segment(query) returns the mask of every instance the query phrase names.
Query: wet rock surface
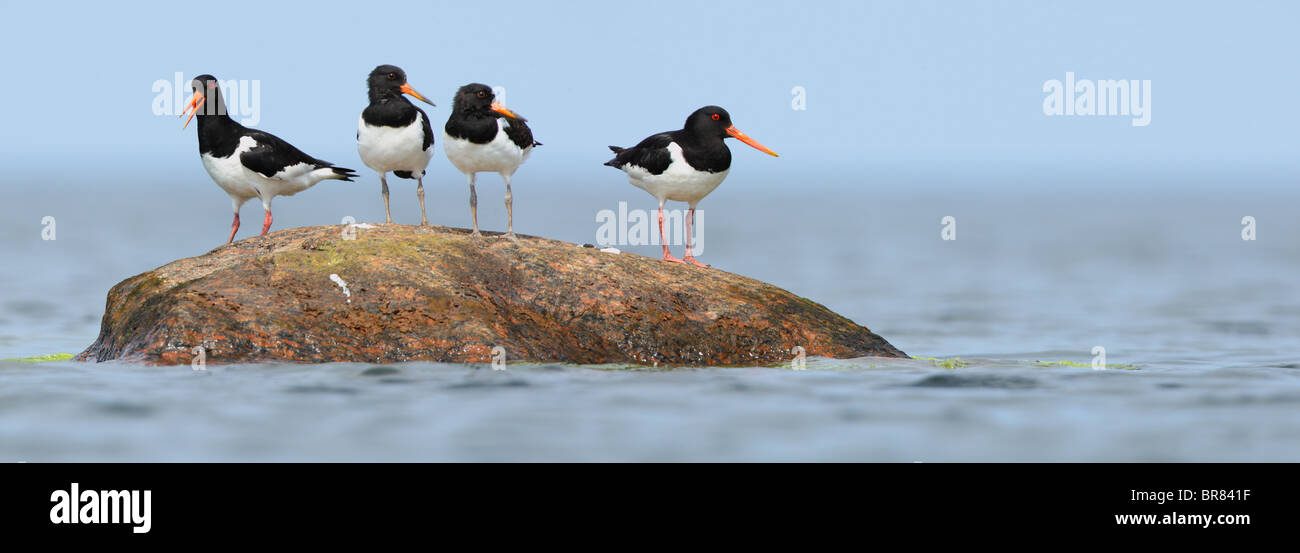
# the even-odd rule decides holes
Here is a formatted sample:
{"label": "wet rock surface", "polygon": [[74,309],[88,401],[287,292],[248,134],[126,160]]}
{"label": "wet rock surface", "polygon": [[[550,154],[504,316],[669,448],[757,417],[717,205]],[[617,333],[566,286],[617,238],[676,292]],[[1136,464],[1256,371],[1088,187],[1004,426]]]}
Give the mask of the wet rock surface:
{"label": "wet rock surface", "polygon": [[770,285],[720,270],[672,264],[639,255],[608,253],[570,243],[524,236],[517,243],[492,235],[472,238],[465,229],[379,225],[345,232],[341,226],[295,228],[245,240],[129,278],[110,289],[99,338],[76,359],[87,361],[123,360],[150,364],[189,364],[201,348],[206,364],[282,361],[311,363],[424,361],[482,363],[492,361],[496,346],[506,361],[730,366],[789,362],[798,346],[809,356],[844,358],[869,356],[906,357],[878,335],[816,303]]}

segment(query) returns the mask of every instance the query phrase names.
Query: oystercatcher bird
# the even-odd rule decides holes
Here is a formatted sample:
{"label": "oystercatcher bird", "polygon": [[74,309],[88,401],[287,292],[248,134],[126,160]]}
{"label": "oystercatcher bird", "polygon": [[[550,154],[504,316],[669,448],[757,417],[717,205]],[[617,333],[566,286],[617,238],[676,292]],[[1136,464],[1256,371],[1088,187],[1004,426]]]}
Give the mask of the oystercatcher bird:
{"label": "oystercatcher bird", "polygon": [[386,180],[386,173],[391,172],[399,178],[417,180],[417,194],[421,210],[421,226],[429,226],[425,210],[425,198],[422,179],[433,154],[434,137],[428,117],[425,112],[405,98],[404,93],[431,105],[435,105],[408,84],[406,74],[401,68],[391,65],[379,65],[368,76],[368,95],[370,103],[363,111],[358,124],[357,143],[358,152],[364,164],[378,173],[381,181],[381,193],[384,201],[387,223],[393,223],[389,207],[389,190]]}
{"label": "oystercatcher bird", "polygon": [[445,150],[447,156],[454,166],[467,176],[470,192],[470,204],[473,221],[473,236],[481,236],[477,222],[477,198],[475,186],[477,172],[498,172],[506,185],[505,203],[508,214],[508,228],[504,237],[516,241],[517,237],[513,232],[513,221],[511,180],[518,167],[528,158],[534,147],[543,145],[535,140],[525,119],[495,101],[495,95],[489,86],[473,82],[460,88],[454,98],[452,112],[444,128]]}
{"label": "oystercatcher bird", "polygon": [[202,75],[192,80],[193,96],[180,115],[189,114],[183,129],[197,116],[198,143],[203,165],[211,177],[231,197],[234,216],[228,245],[240,226],[239,209],[247,200],[260,198],[265,214],[261,235],[266,235],[273,221],[271,205],[275,196],[291,196],[329,179],[351,181],[356,172],[312,157],[272,134],[244,127],[229,117],[217,79],[210,75]]}
{"label": "oystercatcher bird", "polygon": [[[664,260],[707,267],[696,260],[692,254],[690,240],[697,204],[724,181],[731,165],[731,153],[723,139],[733,137],[767,154],[778,157],[776,153],[739,131],[732,123],[728,112],[719,106],[707,106],[697,110],[688,117],[683,129],[650,136],[632,148],[609,147],[616,156],[604,164],[628,173],[630,183],[648,192],[659,201],[658,220]],[[691,208],[685,223],[685,256],[679,260],[670,254],[663,228],[664,222],[663,206],[666,200],[687,202]]]}

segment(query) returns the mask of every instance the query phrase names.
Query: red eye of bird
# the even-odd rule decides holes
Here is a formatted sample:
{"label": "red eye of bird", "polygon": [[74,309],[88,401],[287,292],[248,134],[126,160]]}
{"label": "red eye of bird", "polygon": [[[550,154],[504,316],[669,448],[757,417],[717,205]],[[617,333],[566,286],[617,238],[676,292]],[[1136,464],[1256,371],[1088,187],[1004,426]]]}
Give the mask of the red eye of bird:
{"label": "red eye of bird", "polygon": [[711,116],[714,121],[716,121],[720,120],[720,115],[718,114],[714,114]]}

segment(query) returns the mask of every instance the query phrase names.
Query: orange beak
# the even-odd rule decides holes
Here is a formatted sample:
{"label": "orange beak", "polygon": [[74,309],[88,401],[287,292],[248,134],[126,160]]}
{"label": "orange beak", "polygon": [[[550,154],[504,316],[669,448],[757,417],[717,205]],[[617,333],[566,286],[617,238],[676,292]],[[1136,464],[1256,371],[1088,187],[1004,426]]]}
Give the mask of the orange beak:
{"label": "orange beak", "polygon": [[187,127],[189,123],[202,107],[206,101],[206,97],[200,92],[196,91],[182,112],[179,116],[184,116],[188,111],[189,115],[183,126],[183,130]]}
{"label": "orange beak", "polygon": [[779,157],[779,155],[770,149],[764,146],[740,131],[733,125],[726,129],[727,134],[737,139],[758,150],[775,157]]}
{"label": "orange beak", "polygon": [[410,95],[432,106],[437,106],[421,94],[408,84],[403,84],[400,88],[401,92],[405,94]]}
{"label": "orange beak", "polygon": [[491,110],[498,113],[506,116],[513,119],[523,119],[500,103],[493,102],[490,107]]}

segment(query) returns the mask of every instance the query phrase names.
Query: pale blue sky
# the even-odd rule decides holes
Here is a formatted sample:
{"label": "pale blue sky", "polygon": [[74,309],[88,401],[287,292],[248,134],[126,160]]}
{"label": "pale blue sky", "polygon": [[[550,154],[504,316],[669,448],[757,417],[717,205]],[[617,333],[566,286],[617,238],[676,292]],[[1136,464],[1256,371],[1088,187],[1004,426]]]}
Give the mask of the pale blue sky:
{"label": "pale blue sky", "polygon": [[[652,4],[611,2],[313,2],[296,8],[271,2],[113,4],[4,2],[0,154],[7,172],[37,173],[57,159],[64,168],[93,159],[145,175],[181,168],[198,171],[194,131],[150,112],[153,82],[180,72],[261,81],[261,120],[259,125],[321,158],[362,170],[353,139],[357,116],[365,104],[365,73],[381,62],[405,67],[413,85],[440,104],[428,111],[440,127],[456,86],[475,81],[506,87],[511,108],[530,118],[542,148],[528,170],[560,180],[609,179],[607,144],[629,145],[652,133],[677,128],[691,110],[709,103],[729,108],[738,127],[783,155],[779,160],[739,150],[737,163],[768,176],[834,175],[850,181],[859,169],[872,173],[935,172],[1037,175],[1070,172],[1094,174],[1229,174],[1287,181],[1298,171],[1295,129],[1300,117],[1295,59],[1300,43],[1293,28],[1300,15],[1294,2],[894,2],[714,2],[659,0]],[[1152,124],[1138,129],[1124,117],[1048,117],[1042,114],[1043,82],[1071,71],[1086,79],[1152,80]],[[807,111],[791,110],[792,87],[807,89]]]}

